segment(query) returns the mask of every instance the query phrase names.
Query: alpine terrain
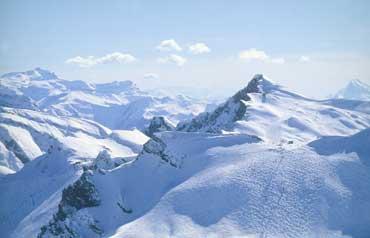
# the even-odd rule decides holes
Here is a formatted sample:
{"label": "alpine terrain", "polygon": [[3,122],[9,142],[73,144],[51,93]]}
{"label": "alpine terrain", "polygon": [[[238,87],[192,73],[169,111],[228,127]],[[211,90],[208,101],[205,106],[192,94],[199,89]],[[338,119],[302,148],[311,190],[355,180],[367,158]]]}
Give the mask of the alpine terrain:
{"label": "alpine terrain", "polygon": [[260,74],[245,82],[245,86],[213,110],[206,112],[207,102],[184,96],[153,96],[139,89],[130,81],[96,84],[61,79],[53,73],[43,69],[37,68],[29,71],[4,74],[0,79],[0,230],[3,238],[34,237],[40,238],[99,237],[141,237],[145,238],[170,237],[344,237],[365,238],[370,236],[370,114],[366,86],[357,81],[338,94],[338,99],[314,100],[295,93]]}

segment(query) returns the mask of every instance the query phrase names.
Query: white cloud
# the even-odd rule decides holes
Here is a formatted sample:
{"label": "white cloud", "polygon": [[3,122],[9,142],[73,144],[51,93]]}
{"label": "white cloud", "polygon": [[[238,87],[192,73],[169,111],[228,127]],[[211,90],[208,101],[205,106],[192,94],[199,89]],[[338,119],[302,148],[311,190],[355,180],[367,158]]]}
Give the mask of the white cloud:
{"label": "white cloud", "polygon": [[285,63],[285,59],[281,57],[277,58],[272,58],[268,55],[264,51],[255,49],[256,48],[253,48],[239,52],[239,59],[250,61],[253,60],[259,61],[272,63],[279,64],[283,64]]}
{"label": "white cloud", "polygon": [[211,51],[209,47],[206,44],[202,43],[197,43],[189,46],[189,51],[193,54],[198,54],[209,53]]}
{"label": "white cloud", "polygon": [[159,79],[159,75],[158,75],[154,73],[146,73],[148,74],[144,74],[143,78],[146,79],[150,80],[154,80]]}
{"label": "white cloud", "polygon": [[270,60],[272,62],[270,63],[280,64],[284,64],[285,63],[285,59],[280,57],[281,58],[274,58]]}
{"label": "white cloud", "polygon": [[263,51],[258,50],[254,48],[247,50],[245,50],[239,53],[239,58],[245,60],[256,60],[265,61],[269,59],[269,56]]}
{"label": "white cloud", "polygon": [[311,59],[307,56],[301,56],[299,59],[300,62],[309,62]]}
{"label": "white cloud", "polygon": [[168,39],[170,40],[164,40],[155,48],[161,51],[182,51],[182,49],[177,42],[173,39]]}
{"label": "white cloud", "polygon": [[178,66],[183,66],[187,61],[187,59],[181,56],[173,54],[170,55],[170,56],[159,58],[157,60],[158,63],[173,63],[177,65]]}
{"label": "white cloud", "polygon": [[115,53],[108,54],[104,56],[100,57],[91,56],[85,57],[77,56],[66,60],[65,62],[68,64],[75,64],[79,66],[80,67],[91,67],[95,65],[101,64],[114,63],[130,63],[136,61],[137,59],[133,56],[129,54],[125,54],[118,52],[113,52]]}

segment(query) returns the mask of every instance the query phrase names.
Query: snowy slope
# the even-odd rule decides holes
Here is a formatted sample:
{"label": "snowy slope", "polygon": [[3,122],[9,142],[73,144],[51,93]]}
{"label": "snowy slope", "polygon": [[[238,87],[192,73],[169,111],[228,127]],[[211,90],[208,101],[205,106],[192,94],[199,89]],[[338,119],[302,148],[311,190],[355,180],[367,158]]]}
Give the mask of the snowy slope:
{"label": "snowy slope", "polygon": [[322,136],[329,135],[349,135],[370,126],[370,117],[363,110],[359,110],[354,107],[344,107],[345,103],[352,102],[348,100],[343,100],[341,109],[339,104],[334,107],[327,101],[319,101],[306,98],[286,90],[280,86],[273,83],[262,75],[256,75],[246,87],[238,92],[212,112],[203,113],[189,121],[178,124],[177,130],[182,131],[196,131],[234,133],[240,133],[254,135],[259,137],[267,141],[277,144],[283,142],[290,141],[304,143],[309,140],[313,140]]}
{"label": "snowy slope", "polygon": [[[101,150],[109,150],[113,157],[134,156],[140,151],[140,146],[146,142],[147,137],[139,131],[127,131],[125,135],[118,131],[116,132],[102,126],[95,122],[82,119],[67,117],[57,117],[44,113],[36,111],[24,109],[0,108],[0,134],[1,150],[0,165],[5,166],[14,171],[18,171],[26,163],[40,156],[48,151],[50,146],[55,144],[60,145],[69,150],[72,150],[74,154],[87,159],[95,158]],[[126,137],[127,142],[123,143]]]}
{"label": "snowy slope", "polygon": [[357,111],[365,113],[370,114],[370,101],[353,100],[343,99],[330,99],[322,101],[324,104],[344,109],[349,110]]}
{"label": "snowy slope", "polygon": [[355,79],[356,80],[351,80],[345,87],[337,92],[334,96],[334,98],[343,99],[357,100],[370,101],[370,85],[367,84],[359,80]]}
{"label": "snowy slope", "polygon": [[[0,125],[8,131],[0,136],[1,145],[1,173],[12,173],[23,167],[18,173],[0,177],[0,199],[1,203],[0,210],[0,229],[5,237],[31,212],[46,201],[54,198],[54,193],[58,193],[66,186],[78,178],[83,167],[87,166],[104,169],[108,166],[115,167],[132,161],[141,150],[143,145],[149,138],[139,131],[112,131],[94,122],[81,119],[62,117],[56,117],[40,112],[23,109],[2,108],[0,115]],[[4,168],[11,170],[3,172]]]}
{"label": "snowy slope", "polygon": [[19,72],[6,74],[0,77],[0,106],[34,109],[39,109],[53,115],[78,117],[93,120],[103,125],[112,129],[131,129],[135,128],[142,129],[146,127],[153,116],[165,116],[175,124],[181,120],[188,119],[200,113],[207,107],[207,103],[184,96],[170,96],[154,97],[140,90],[130,81],[126,81],[98,84],[91,84],[80,80],[70,81],[58,78],[55,74],[43,69],[38,68],[24,72]]}
{"label": "snowy slope", "polygon": [[[295,147],[288,144],[277,146],[262,142],[257,138],[244,135],[216,135],[200,133],[165,132],[146,144],[138,159],[130,163],[102,172],[93,169],[85,170],[84,175],[76,175],[70,188],[56,191],[50,198],[36,208],[21,221],[13,233],[13,237],[35,237],[38,233],[42,237],[62,237],[62,235],[77,234],[84,237],[262,237],[366,237],[369,232],[370,219],[368,215],[370,211],[370,172],[367,166],[362,163],[357,154],[334,154],[326,156],[318,154],[307,146]],[[89,188],[77,196],[79,200],[69,198],[70,191],[81,186]],[[48,159],[38,162],[46,163]],[[364,136],[369,140],[367,132]]]}
{"label": "snowy slope", "polygon": [[350,136],[330,136],[324,137],[310,143],[309,142],[309,146],[313,147],[319,154],[325,155],[329,155],[341,153],[350,153],[355,152],[365,165],[370,166],[370,128],[368,128]]}
{"label": "snowy slope", "polygon": [[[0,228],[4,237],[190,237],[367,237],[370,232],[370,174],[369,165],[370,115],[348,105],[354,101],[343,100],[337,105],[332,101],[322,101],[312,100],[290,92],[267,79],[262,75],[256,75],[247,86],[211,112],[202,114],[188,121],[182,122],[174,129],[163,116],[154,118],[146,129],[151,139],[138,130],[111,130],[91,120],[60,116],[53,116],[48,113],[24,109],[2,108],[0,115],[1,136],[0,153],[0,170],[4,174],[0,178]],[[141,99],[130,104],[130,110],[123,115],[122,121],[144,113]],[[26,160],[25,165],[19,172],[12,174],[19,164]],[[102,101],[93,103],[107,103],[100,95],[87,93]],[[105,86],[103,90],[111,92],[112,88]]]}
{"label": "snowy slope", "polygon": [[[186,180],[166,193],[148,213],[133,222],[122,226],[113,237],[345,237],[345,235],[356,237],[367,237],[370,231],[370,204],[369,195],[370,175],[369,168],[363,164],[355,154],[347,155],[321,156],[305,147],[295,149],[270,147],[265,145],[245,144],[230,147],[226,146],[218,147],[203,151],[196,158],[199,165],[203,167]],[[176,145],[179,147],[186,143],[182,141]],[[184,170],[188,164],[184,162]],[[131,205],[129,199],[127,204]]]}
{"label": "snowy slope", "polygon": [[[70,212],[66,220],[59,221],[61,227],[66,226],[77,231],[81,236],[95,237],[99,237],[98,233],[94,235],[90,228],[90,221],[95,221],[96,226],[106,234],[112,232],[120,225],[133,220],[146,213],[149,209],[155,205],[163,194],[174,186],[180,183],[203,167],[203,162],[198,160],[198,155],[208,148],[221,144],[228,146],[235,144],[258,142],[258,139],[247,136],[217,136],[209,135],[177,133],[173,134],[163,135],[163,139],[164,143],[176,145],[178,142],[182,142],[182,147],[180,151],[170,151],[175,148],[169,147],[169,150],[163,151],[168,157],[158,157],[151,149],[162,149],[157,146],[155,141],[148,144],[138,159],[128,164],[124,164],[116,168],[106,170],[102,173],[94,169],[90,170],[93,175],[90,180],[92,181],[94,188],[98,193],[94,196],[100,201],[98,206],[88,207],[75,211]],[[55,198],[40,207],[35,208],[34,211],[24,218],[17,228],[14,235],[16,237],[21,234],[33,237],[40,232],[42,226],[48,225],[45,216],[53,223],[53,214],[57,213],[58,209],[58,205],[62,199],[59,191]],[[21,172],[16,174],[16,176],[26,172],[29,167],[25,167]],[[40,160],[39,163],[44,164],[48,162],[47,158],[46,160]],[[31,220],[32,219],[32,229],[28,226]],[[34,161],[29,164],[33,165],[37,162]],[[48,229],[49,231],[53,228],[49,225]],[[194,146],[193,142],[199,142]],[[46,205],[48,210],[44,210]],[[68,232],[65,228],[63,232]],[[49,212],[50,208],[53,212]]]}

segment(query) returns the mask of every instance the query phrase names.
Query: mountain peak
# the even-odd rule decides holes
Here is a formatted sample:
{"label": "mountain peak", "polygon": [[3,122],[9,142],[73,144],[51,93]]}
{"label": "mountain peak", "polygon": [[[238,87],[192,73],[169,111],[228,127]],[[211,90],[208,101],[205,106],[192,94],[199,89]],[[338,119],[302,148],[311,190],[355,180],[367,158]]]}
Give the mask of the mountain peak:
{"label": "mountain peak", "polygon": [[333,96],[336,98],[341,98],[355,100],[370,100],[370,85],[367,84],[358,79],[353,79],[342,89],[336,94]]}
{"label": "mountain peak", "polygon": [[348,83],[347,87],[350,86],[360,87],[365,88],[370,88],[370,85],[367,84],[358,79],[354,79],[352,80]]}
{"label": "mountain peak", "polygon": [[47,80],[58,79],[57,75],[54,73],[45,69],[43,69],[39,67],[38,67],[33,70],[27,71],[24,73],[31,75],[33,80]]}
{"label": "mountain peak", "polygon": [[39,67],[35,68],[35,69],[22,72],[13,72],[5,74],[0,77],[5,78],[27,78],[30,80],[51,80],[58,79],[57,75],[54,73],[45,69],[43,69]]}
{"label": "mountain peak", "polygon": [[250,93],[266,93],[277,87],[272,81],[268,79],[262,74],[256,74],[249,82],[247,86],[241,90],[236,93],[233,97],[234,101],[245,100],[247,101],[251,98],[247,95]]}
{"label": "mountain peak", "polygon": [[256,92],[267,92],[276,87],[275,83],[272,82],[272,81],[262,74],[256,74],[249,83],[247,87],[251,87],[251,90],[255,85],[257,88]]}
{"label": "mountain peak", "polygon": [[149,136],[151,137],[152,136],[157,132],[168,131],[174,130],[175,126],[166,118],[162,116],[154,116],[151,121],[149,126],[146,130],[145,133]]}
{"label": "mountain peak", "polygon": [[247,107],[244,102],[252,100],[249,94],[256,93],[263,94],[263,98],[265,98],[265,94],[270,92],[278,88],[278,86],[267,79],[264,75],[260,74],[256,74],[247,85],[247,86],[239,91],[224,103],[218,106],[215,110],[211,112],[207,112],[200,114],[194,118],[189,122],[183,122],[178,124],[176,129],[180,131],[202,131],[214,133],[229,129],[232,127],[234,122],[241,120],[244,118]]}

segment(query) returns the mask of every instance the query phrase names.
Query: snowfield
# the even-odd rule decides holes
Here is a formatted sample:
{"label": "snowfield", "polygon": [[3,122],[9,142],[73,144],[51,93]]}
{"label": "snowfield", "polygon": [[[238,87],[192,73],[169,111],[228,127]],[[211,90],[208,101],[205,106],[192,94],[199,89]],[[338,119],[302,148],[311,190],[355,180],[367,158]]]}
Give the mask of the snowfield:
{"label": "snowfield", "polygon": [[307,148],[289,150],[284,148],[270,148],[263,145],[245,144],[226,147],[216,147],[206,151],[198,160],[206,165],[183,183],[170,190],[155,206],[151,211],[133,222],[120,227],[113,237],[250,237],[343,237],[347,235],[355,237],[367,237],[370,231],[369,224],[370,203],[369,196],[370,175],[367,167],[363,166],[356,155],[319,156]]}
{"label": "snowfield", "polygon": [[[262,75],[257,75],[242,89],[212,111],[189,118],[178,117],[180,109],[187,115],[197,115],[201,108],[184,99],[160,98],[143,95],[128,82],[99,85],[88,84],[82,81],[63,82],[54,74],[44,70],[38,69],[21,73],[10,73],[1,78],[2,86],[14,91],[17,104],[11,105],[8,97],[0,100],[0,236],[12,238],[25,237],[90,237],[144,237],[298,237],[367,238],[370,233],[370,118],[367,102],[342,99],[333,99],[321,101],[306,98],[277,85]],[[40,98],[30,98],[24,90],[31,85],[40,90]],[[19,104],[19,95],[29,103]]]}

